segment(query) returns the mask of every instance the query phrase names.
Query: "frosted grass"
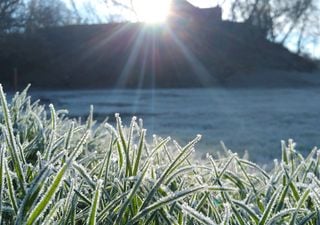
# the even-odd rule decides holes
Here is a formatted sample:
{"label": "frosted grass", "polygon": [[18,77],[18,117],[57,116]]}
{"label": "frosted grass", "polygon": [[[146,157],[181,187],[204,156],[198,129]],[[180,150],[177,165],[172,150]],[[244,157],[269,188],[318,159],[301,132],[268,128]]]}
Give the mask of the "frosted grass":
{"label": "frosted grass", "polygon": [[227,150],[215,157],[208,154],[206,159],[199,162],[192,157],[202,136],[197,136],[184,147],[169,138],[153,137],[153,141],[149,142],[147,130],[143,127],[143,123],[133,118],[128,126],[123,125],[120,115],[116,115],[116,127],[107,122],[95,123],[92,106],[87,120],[83,122],[69,118],[65,111],[61,111],[52,105],[48,107],[31,101],[26,90],[15,96],[8,102],[0,85],[1,108],[0,113],[0,193],[1,205],[0,224],[152,224],[166,224],[187,225],[196,224],[267,225],[288,224],[311,225],[320,223],[320,179],[320,151],[316,147],[305,157],[299,153],[293,140],[282,143],[282,158],[275,161],[273,166],[268,172],[258,165]]}

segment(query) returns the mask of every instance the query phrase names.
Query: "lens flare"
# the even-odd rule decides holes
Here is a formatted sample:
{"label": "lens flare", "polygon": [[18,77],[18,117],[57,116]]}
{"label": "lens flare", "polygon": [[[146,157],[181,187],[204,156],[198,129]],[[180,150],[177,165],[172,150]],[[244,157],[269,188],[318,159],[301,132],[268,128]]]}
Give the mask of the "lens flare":
{"label": "lens flare", "polygon": [[169,13],[170,5],[171,0],[135,0],[133,3],[136,12],[139,20],[146,23],[164,23]]}

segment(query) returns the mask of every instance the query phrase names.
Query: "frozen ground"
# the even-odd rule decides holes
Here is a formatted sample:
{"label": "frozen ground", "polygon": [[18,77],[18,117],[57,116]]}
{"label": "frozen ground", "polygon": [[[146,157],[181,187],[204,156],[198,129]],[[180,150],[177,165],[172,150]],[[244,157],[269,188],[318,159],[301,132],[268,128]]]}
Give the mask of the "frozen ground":
{"label": "frozen ground", "polygon": [[264,70],[266,71],[262,71],[242,74],[235,74],[227,78],[225,82],[228,87],[239,87],[243,88],[248,87],[253,88],[251,87],[258,88],[278,88],[289,87],[293,88],[310,87],[320,87],[320,70],[315,71],[312,73],[307,73],[288,71],[289,72],[281,71],[270,71]]}
{"label": "frozen ground", "polygon": [[313,147],[320,144],[320,88],[277,88],[267,89],[263,88],[247,89],[231,89],[214,88],[210,89],[180,89],[158,90],[112,90],[78,91],[38,91],[30,92],[34,99],[41,98],[44,103],[54,103],[57,108],[65,108],[69,110],[71,116],[83,116],[88,114],[90,103],[95,106],[95,118],[101,121],[109,115],[111,123],[114,121],[114,113],[119,112],[125,122],[129,123],[131,117],[135,115],[144,119],[144,125],[148,129],[149,137],[154,133],[163,137],[168,136],[178,140],[181,144],[185,144],[199,133],[203,134],[203,139],[197,148],[200,156],[208,151],[210,152],[221,151],[219,141],[223,140],[228,148],[243,155],[244,150],[248,150],[251,159],[261,164],[271,162],[275,158],[280,156],[280,140],[294,138],[298,143],[298,149],[305,154]]}

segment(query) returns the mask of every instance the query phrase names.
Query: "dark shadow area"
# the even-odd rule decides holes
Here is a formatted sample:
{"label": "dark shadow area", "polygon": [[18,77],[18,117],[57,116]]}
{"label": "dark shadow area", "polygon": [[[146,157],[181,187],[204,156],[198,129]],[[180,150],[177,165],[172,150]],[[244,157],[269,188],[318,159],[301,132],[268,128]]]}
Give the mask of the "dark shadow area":
{"label": "dark shadow area", "polygon": [[238,23],[221,20],[221,12],[220,8],[202,9],[195,7],[184,1],[176,1],[166,25],[150,26],[140,23],[116,23],[96,25],[75,25],[60,27],[53,27],[20,34],[10,34],[1,40],[0,66],[1,82],[12,88],[16,85],[22,87],[31,82],[34,88],[70,89],[83,88],[87,89],[98,88],[155,88],[228,86],[228,78],[238,73],[249,74],[255,71],[268,70],[275,70],[309,72],[313,71],[317,67],[312,61],[291,52],[281,45],[267,40],[263,31],[246,23]]}

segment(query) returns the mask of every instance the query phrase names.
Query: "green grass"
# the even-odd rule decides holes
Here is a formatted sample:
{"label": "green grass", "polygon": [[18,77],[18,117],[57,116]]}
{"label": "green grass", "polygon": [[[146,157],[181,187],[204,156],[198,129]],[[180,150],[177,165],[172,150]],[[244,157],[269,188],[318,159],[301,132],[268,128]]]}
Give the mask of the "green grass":
{"label": "green grass", "polygon": [[98,224],[140,224],[157,225],[173,224],[180,225],[205,224],[274,225],[278,224],[303,225],[320,224],[320,184],[319,175],[320,151],[313,149],[308,156],[304,157],[295,150],[295,144],[291,141],[282,144],[282,158],[275,162],[271,170],[267,171],[227,150],[218,158],[208,157],[200,163],[193,159],[194,149],[201,136],[197,137],[184,147],[169,138],[154,137],[152,144],[146,141],[146,131],[134,117],[128,127],[123,126],[120,116],[116,114],[116,126],[114,127],[106,122],[95,124],[92,109],[85,123],[67,117],[66,112],[57,110],[51,105],[47,107],[31,100],[27,95],[27,90],[15,95],[9,104],[0,85],[1,108],[0,113],[0,224],[57,224],[61,225]]}

